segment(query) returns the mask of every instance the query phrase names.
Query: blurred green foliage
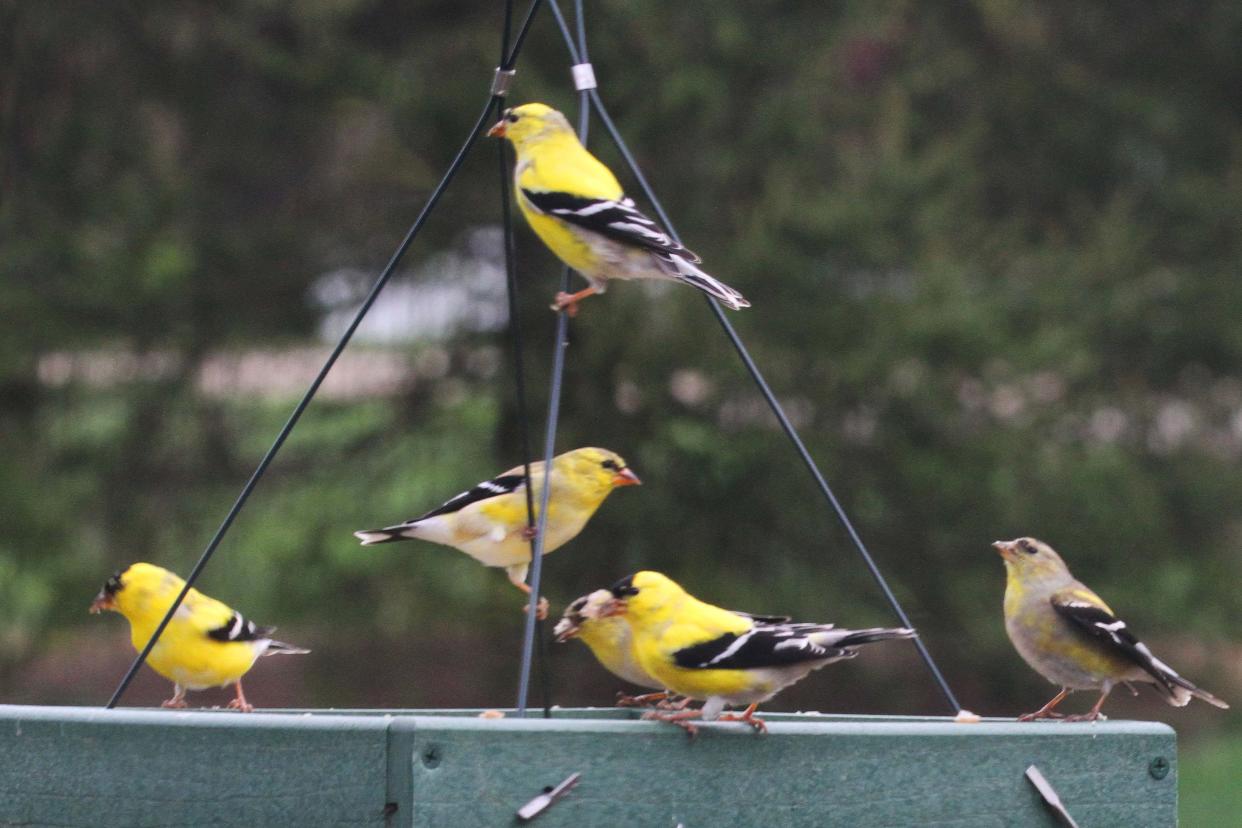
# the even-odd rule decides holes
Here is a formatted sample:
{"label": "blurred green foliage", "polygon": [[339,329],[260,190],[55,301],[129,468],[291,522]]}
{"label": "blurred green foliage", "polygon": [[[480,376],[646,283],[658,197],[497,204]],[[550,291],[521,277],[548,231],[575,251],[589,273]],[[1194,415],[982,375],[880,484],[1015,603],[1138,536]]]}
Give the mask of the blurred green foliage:
{"label": "blurred green foliage", "polygon": [[[1003,574],[988,542],[1027,533],[1049,540],[1174,664],[1224,697],[1239,698],[1242,551],[1242,233],[1242,6],[1222,1],[1119,7],[1061,2],[687,4],[605,0],[587,3],[591,54],[606,102],[691,248],[755,307],[731,316],[967,707],[1008,714],[1042,703],[1048,689],[1010,650],[999,621]],[[499,49],[500,14],[446,2],[301,0],[293,3],[0,4],[0,516],[0,699],[102,702],[126,661],[119,619],[89,621],[84,606],[110,571],[139,559],[188,570],[293,405],[295,392],[205,391],[203,374],[216,358],[320,344],[313,284],[326,272],[358,270],[357,298],[390,255],[484,104]],[[449,340],[392,346],[413,367],[396,391],[316,400],[219,550],[201,586],[316,650],[287,703],[332,705],[511,704],[522,615],[504,576],[430,544],[360,550],[350,530],[401,520],[520,460],[508,337],[466,330]],[[619,284],[574,320],[559,448],[598,443],[623,453],[647,484],[614,496],[578,540],[547,560],[546,591],[556,606],[640,567],[663,569],[709,601],[856,625],[892,621],[874,586],[695,291]],[[933,713],[941,703],[911,655],[808,680],[780,701],[788,706]],[[496,146],[480,142],[408,257],[408,273],[499,221]],[[524,227],[517,230],[536,442],[544,404],[557,267]],[[512,99],[575,106],[561,37],[544,9],[522,55]],[[551,653],[556,701],[607,703],[614,687],[576,646]],[[38,681],[54,648],[76,681],[52,694]],[[72,666],[82,640],[116,643],[105,665]],[[98,376],[81,367],[81,354],[138,368]],[[596,125],[591,146],[620,172],[619,158]],[[1152,698],[1119,710],[1172,719]],[[1184,711],[1177,721],[1216,726],[1230,718]],[[500,347],[499,370],[475,369]]]}
{"label": "blurred green foliage", "polygon": [[1242,739],[1229,739],[1218,738],[1206,740],[1179,757],[1179,824],[1201,828],[1229,828],[1235,824],[1242,804],[1242,792],[1237,784],[1238,769],[1242,764]]}

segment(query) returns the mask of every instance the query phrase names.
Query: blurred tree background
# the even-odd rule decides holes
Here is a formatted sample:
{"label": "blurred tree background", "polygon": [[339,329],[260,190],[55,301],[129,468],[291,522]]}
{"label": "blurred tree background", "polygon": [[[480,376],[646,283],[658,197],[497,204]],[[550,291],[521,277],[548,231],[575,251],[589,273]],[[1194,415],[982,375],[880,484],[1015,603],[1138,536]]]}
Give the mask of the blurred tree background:
{"label": "blurred tree background", "polygon": [[[999,620],[1004,571],[988,542],[1028,533],[1050,541],[1172,664],[1226,699],[1242,700],[1242,507],[1242,51],[1242,6],[1227,1],[1115,6],[1061,0],[770,4],[597,0],[586,5],[591,52],[605,100],[690,247],[755,306],[732,317],[967,708],[1000,716],[1034,708],[1052,692],[1010,649]],[[131,659],[121,620],[87,618],[88,600],[111,571],[140,559],[187,571],[450,160],[484,103],[498,52],[501,10],[425,1],[6,3],[0,13],[0,702],[102,704]],[[199,585],[316,653],[256,670],[251,695],[264,706],[508,706],[514,698],[522,611],[505,578],[448,549],[417,543],[362,550],[349,532],[417,515],[474,482],[520,461],[500,248],[496,146],[480,142],[369,320],[227,537]],[[616,494],[577,540],[547,560],[544,581],[556,613],[566,601],[641,567],[663,569],[702,597],[730,606],[854,624],[891,623],[891,614],[695,291],[624,284],[587,303],[573,324],[559,449],[593,443],[621,451],[648,485]],[[893,647],[799,684],[773,707],[939,714],[944,706],[911,650]],[[523,225],[517,231],[535,437],[541,432],[558,267]],[[545,8],[521,57],[511,99],[576,108],[565,47]],[[608,704],[616,684],[575,644],[549,653],[555,702]],[[1113,715],[1168,719],[1185,733],[1239,731],[1242,720],[1199,705],[1174,713],[1152,696],[1115,700]],[[167,688],[148,673],[127,701],[154,703]],[[617,154],[596,126],[591,146],[620,172]]]}

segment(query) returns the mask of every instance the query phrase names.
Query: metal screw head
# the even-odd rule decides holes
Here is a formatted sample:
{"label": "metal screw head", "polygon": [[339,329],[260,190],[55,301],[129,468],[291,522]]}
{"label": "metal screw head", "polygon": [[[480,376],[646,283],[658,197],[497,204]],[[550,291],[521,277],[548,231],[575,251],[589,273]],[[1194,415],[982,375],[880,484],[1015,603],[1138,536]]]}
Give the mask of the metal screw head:
{"label": "metal screw head", "polygon": [[1168,759],[1162,756],[1157,756],[1151,760],[1148,767],[1149,773],[1153,778],[1158,780],[1163,779],[1168,775],[1171,769],[1171,764]]}
{"label": "metal screw head", "polygon": [[429,745],[422,751],[422,761],[425,767],[430,768],[435,768],[440,764],[441,758],[441,752],[439,747],[435,745]]}

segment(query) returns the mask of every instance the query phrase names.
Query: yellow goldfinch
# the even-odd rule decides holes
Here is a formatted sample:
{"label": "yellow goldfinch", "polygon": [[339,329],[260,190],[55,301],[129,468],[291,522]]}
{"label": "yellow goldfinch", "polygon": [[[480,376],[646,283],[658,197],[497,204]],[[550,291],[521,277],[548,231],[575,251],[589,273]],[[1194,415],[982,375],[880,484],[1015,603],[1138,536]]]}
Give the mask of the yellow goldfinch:
{"label": "yellow goldfinch", "polygon": [[[186,708],[185,691],[236,684],[236,697],[228,706],[248,713],[253,709],[244,696],[241,680],[260,656],[279,654],[306,654],[308,650],[270,639],[275,627],[259,627],[228,606],[191,588],[146,660],[148,666],[175,684],[174,697],[162,703],[164,707]],[[107,581],[90,606],[91,613],[110,610],[121,613],[130,623],[132,645],[141,652],[185,583],[180,577],[158,566],[139,562],[115,574]]]}
{"label": "yellow goldfinch", "polygon": [[[521,465],[457,495],[425,515],[387,528],[354,532],[364,546],[415,538],[455,547],[486,566],[505,568],[510,581],[525,593],[531,593],[525,581],[531,558],[530,533],[527,523],[526,478]],[[576,449],[552,458],[551,489],[543,551],[546,555],[575,537],[614,488],[641,483],[619,455],[606,449],[590,447]],[[544,475],[544,462],[530,464],[534,484],[532,493],[536,514],[541,504]],[[540,598],[539,617],[546,616],[546,601]]]}
{"label": "yellow goldfinch", "polygon": [[735,310],[751,305],[739,292],[708,275],[696,266],[702,260],[670,237],[627,198],[613,173],[583,146],[564,115],[540,102],[510,108],[488,134],[509,140],[516,151],[515,186],[519,208],[537,235],[563,262],[586,278],[590,287],[573,294],[558,293],[554,308],[576,313],[576,302],[594,293],[604,293],[608,279],[662,279],[686,283],[703,291]]}
{"label": "yellow goldfinch", "polygon": [[567,607],[553,631],[557,641],[561,644],[575,637],[584,642],[602,666],[614,675],[631,684],[661,692],[632,696],[619,695],[618,704],[626,706],[659,701],[667,697],[660,682],[645,671],[637,661],[628,624],[623,618],[604,614],[605,610],[612,605],[614,596],[609,590],[601,589],[575,600]]}
{"label": "yellow goldfinch", "polygon": [[[602,666],[614,675],[631,684],[661,691],[637,696],[619,695],[617,705],[632,706],[662,701],[668,697],[659,680],[647,673],[638,662],[629,625],[625,619],[607,613],[614,606],[614,594],[606,589],[600,589],[578,599],[568,605],[553,631],[558,644],[576,638],[584,642]],[[757,616],[735,611],[738,616],[769,624],[789,622],[791,618],[784,616]]]}
{"label": "yellow goldfinch", "polygon": [[[648,713],[649,717],[675,723],[695,732],[686,720],[699,717],[705,720],[743,721],[762,733],[767,727],[754,714],[756,706],[822,666],[857,655],[856,646],[882,640],[912,638],[916,631],[907,628],[839,629],[828,624],[772,622],[732,612],[698,600],[662,573],[643,570],[616,583],[611,589],[615,601],[604,613],[624,617],[631,630],[637,660],[642,669],[670,691],[704,701],[701,709],[670,714]],[[748,705],[741,715],[721,713],[725,705]]]}
{"label": "yellow goldfinch", "polygon": [[1003,558],[1007,571],[1004,611],[1006,631],[1022,658],[1035,670],[1062,690],[1040,710],[1020,717],[1021,721],[1061,716],[1052,710],[1073,690],[1098,689],[1102,693],[1089,713],[1065,717],[1066,721],[1099,719],[1101,706],[1114,686],[1121,682],[1135,692],[1132,683],[1140,682],[1153,684],[1171,706],[1185,706],[1193,695],[1220,708],[1229,708],[1226,703],[1192,684],[1156,657],[1129,630],[1100,597],[1072,576],[1065,563],[1049,545],[1027,536],[1011,541],[997,541],[993,545]]}

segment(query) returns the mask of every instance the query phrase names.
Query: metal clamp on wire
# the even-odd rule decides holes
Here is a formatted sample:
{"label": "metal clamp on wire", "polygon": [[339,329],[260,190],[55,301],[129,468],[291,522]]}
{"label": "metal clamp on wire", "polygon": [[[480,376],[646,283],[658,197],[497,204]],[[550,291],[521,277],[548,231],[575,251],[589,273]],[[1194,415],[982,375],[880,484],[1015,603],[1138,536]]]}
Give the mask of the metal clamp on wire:
{"label": "metal clamp on wire", "polygon": [[491,96],[504,98],[508,92],[516,73],[516,69],[504,69],[497,66],[495,73],[491,90]]}
{"label": "metal clamp on wire", "polygon": [[597,84],[595,75],[592,64],[588,63],[580,63],[572,66],[571,71],[575,86],[576,91],[582,92],[597,88]]}

